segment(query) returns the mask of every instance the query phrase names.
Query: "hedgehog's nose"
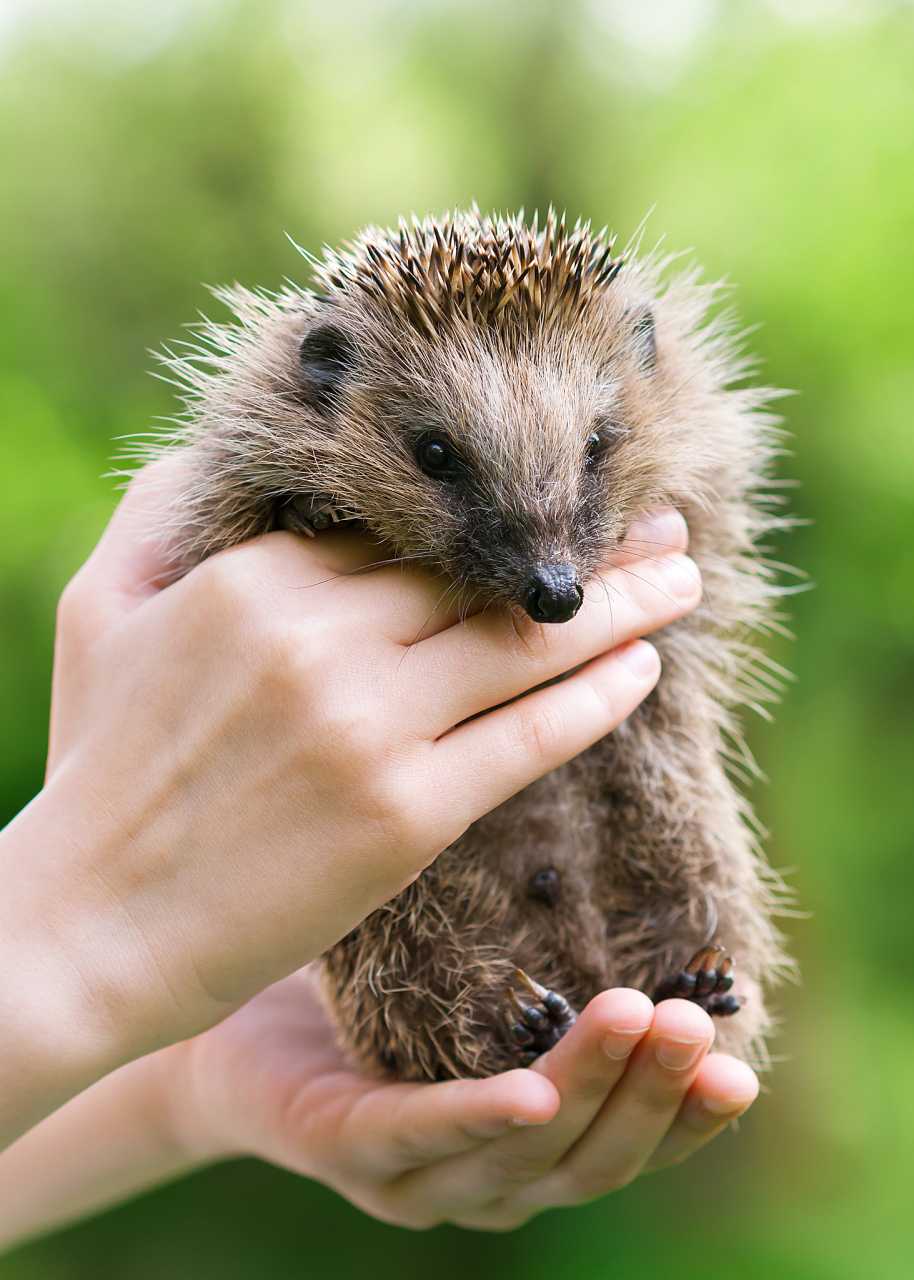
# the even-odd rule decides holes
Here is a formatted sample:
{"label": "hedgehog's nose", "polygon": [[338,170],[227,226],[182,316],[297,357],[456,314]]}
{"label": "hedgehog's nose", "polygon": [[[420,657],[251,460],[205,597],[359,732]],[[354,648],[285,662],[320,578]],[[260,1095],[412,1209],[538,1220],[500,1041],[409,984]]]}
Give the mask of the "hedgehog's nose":
{"label": "hedgehog's nose", "polygon": [[537,623],[565,623],[576,615],[583,601],[583,593],[574,568],[566,563],[546,566],[538,566],[528,582],[524,598],[524,606],[529,616]]}

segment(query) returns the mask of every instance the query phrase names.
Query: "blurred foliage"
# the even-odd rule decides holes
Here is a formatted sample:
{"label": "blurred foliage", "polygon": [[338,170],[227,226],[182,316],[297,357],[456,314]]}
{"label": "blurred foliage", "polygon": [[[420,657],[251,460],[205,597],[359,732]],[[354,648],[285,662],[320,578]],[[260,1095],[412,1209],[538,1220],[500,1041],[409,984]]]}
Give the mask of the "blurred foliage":
{"label": "blurred foliage", "polygon": [[739,281],[738,308],[753,323],[765,380],[801,392],[785,405],[796,448],[784,471],[800,480],[794,506],[808,522],[779,550],[817,584],[792,602],[798,643],[777,652],[798,674],[775,724],[751,729],[771,785],[758,795],[775,865],[797,867],[791,880],[810,919],[789,922],[805,985],[782,996],[784,1059],[752,1116],[682,1168],[651,1177],[596,1205],[548,1214],[517,1233],[497,1237],[444,1228],[418,1235],[372,1222],[324,1189],[250,1162],[210,1170],[0,1260],[0,1280],[237,1280],[334,1275],[617,1278],[845,1280],[910,1277],[914,1224],[909,1202],[914,1136],[912,980],[914,661],[914,7],[873,0],[380,0],[117,3],[47,0],[4,15],[0,87],[0,809],[8,818],[41,786],[55,596],[102,528],[117,495],[105,472],[117,438],[173,411],[171,389],[149,377],[154,349],[212,303],[200,281],[277,285],[306,271],[282,232],[314,250],[365,223],[477,201],[485,208],[560,206],[630,236],[655,204],[644,236],[691,250],[712,274]]}

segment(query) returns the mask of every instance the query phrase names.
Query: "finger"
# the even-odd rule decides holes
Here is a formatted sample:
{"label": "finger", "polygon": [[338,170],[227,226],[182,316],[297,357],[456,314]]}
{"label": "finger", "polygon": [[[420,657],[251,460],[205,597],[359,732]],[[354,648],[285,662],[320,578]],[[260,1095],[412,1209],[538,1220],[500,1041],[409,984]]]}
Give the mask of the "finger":
{"label": "finger", "polygon": [[[361,559],[354,561],[348,570],[358,572],[363,581],[367,578],[365,600],[376,590],[380,609],[397,628],[394,638],[409,647],[438,634],[454,624],[484,612],[490,604],[488,597],[453,581],[444,574],[436,573],[425,565],[423,557],[400,557],[376,543],[376,555],[371,562]],[[632,525],[613,559],[616,566],[635,565],[644,558],[659,559],[663,554],[687,551],[689,538],[687,525],[681,513],[670,507],[644,512]],[[606,594],[598,577],[594,582],[594,598]],[[346,526],[339,526],[332,532],[338,536],[344,532]],[[333,563],[343,572],[344,563],[337,558]],[[317,550],[322,553],[322,544],[320,538],[314,542]]]}
{"label": "finger", "polygon": [[672,1125],[644,1167],[652,1169],[679,1163],[710,1140],[727,1125],[744,1113],[757,1097],[760,1085],[754,1071],[745,1063],[728,1055],[716,1053],[707,1056],[701,1064],[695,1080]]}
{"label": "finger", "polygon": [[[147,466],[134,476],[84,570],[96,588],[106,588],[126,613],[159,590],[174,577],[175,549],[167,534],[177,501],[193,481],[184,451],[176,451]],[[348,574],[378,559],[380,549],[376,539],[348,528],[328,531],[319,543],[280,533],[275,538],[302,563],[315,564],[314,578],[325,572]],[[261,547],[268,543],[272,549],[274,539],[259,539]]]}
{"label": "finger", "polygon": [[[615,566],[605,572],[600,596],[586,600],[575,618],[561,625],[538,624],[506,611],[491,611],[474,616],[424,641],[417,648],[412,669],[441,689],[442,696],[434,702],[438,732],[515,697],[641,635],[645,635],[684,615],[699,602],[702,584],[697,566],[685,555],[676,554],[632,567]],[[454,671],[462,673],[461,680],[453,680]]]}
{"label": "finger", "polygon": [[[403,657],[403,648],[409,650],[423,639],[453,625],[471,612],[465,590],[444,573],[429,566],[421,557],[398,557],[391,549],[357,534],[334,529],[336,541],[334,546],[317,543],[313,550],[317,562],[325,567],[325,573],[315,575],[316,583],[334,580],[334,590],[344,598],[349,597],[361,615],[369,619],[373,630],[398,646],[397,662]],[[309,546],[302,537],[297,542]],[[484,600],[475,606],[483,608]]]}
{"label": "finger", "polygon": [[170,559],[167,547],[155,532],[162,527],[162,515],[182,485],[183,468],[176,458],[168,457],[145,468],[131,482],[95,549],[69,585],[64,597],[65,606],[70,604],[70,632],[77,632],[80,640],[88,644],[125,614],[159,591],[170,570]]}
{"label": "finger", "polygon": [[362,1169],[369,1159],[378,1178],[401,1178],[399,1191],[403,1198],[415,1199],[424,1181],[419,1175],[402,1178],[437,1162],[468,1152],[520,1127],[539,1126],[551,1120],[561,1101],[551,1082],[525,1070],[515,1070],[482,1080],[459,1080],[433,1084],[384,1086],[364,1096],[350,1113],[340,1139],[343,1144],[351,1134],[353,1160]]}
{"label": "finger", "polygon": [[619,989],[598,995],[588,1006],[562,1041],[524,1075],[551,1087],[561,1105],[552,1119],[536,1128],[518,1128],[486,1144],[478,1150],[438,1164],[424,1173],[423,1190],[430,1201],[449,1206],[449,1214],[465,1222],[518,1187],[543,1176],[586,1130],[625,1070],[626,1060],[650,1026],[653,1007],[648,997],[638,991]]}
{"label": "finger", "polygon": [[667,1000],[657,1006],[651,1028],[634,1051],[625,1072],[587,1132],[549,1174],[510,1197],[509,1211],[533,1212],[548,1206],[578,1203],[623,1187],[643,1169],[673,1124],[715,1034],[711,1018],[695,1004],[682,1000]]}
{"label": "finger", "polygon": [[630,525],[617,551],[612,557],[613,563],[619,564],[659,558],[675,552],[687,552],[689,544],[689,531],[684,517],[676,508],[664,507],[642,512]]}
{"label": "finger", "polygon": [[630,988],[616,988],[600,994],[590,1002],[571,1029],[554,1048],[533,1063],[531,1070],[546,1077],[557,1089],[563,1101],[556,1119],[534,1135],[518,1135],[515,1144],[519,1151],[521,1143],[542,1157],[544,1168],[551,1168],[585,1132],[624,1073],[630,1057],[653,1024],[654,1005],[646,993]]}
{"label": "finger", "polygon": [[[377,631],[410,650],[458,623],[485,612],[505,615],[505,606],[491,608],[489,599],[427,566],[423,557],[403,557],[343,525],[324,532],[314,540],[299,539],[332,574],[344,575],[336,589],[358,595],[359,605],[372,615]],[[636,573],[641,559],[659,559],[663,551],[682,552],[688,547],[688,530],[683,516],[673,508],[662,508],[645,514],[631,526],[630,533],[614,557],[617,569],[634,566]],[[601,578],[597,578],[588,594],[595,600],[603,601],[607,592]],[[409,653],[410,663],[404,667],[404,675],[413,675],[417,654]],[[505,630],[509,637],[517,635],[509,625]]]}
{"label": "finger", "polygon": [[594,660],[566,680],[467,723],[441,738],[433,747],[429,765],[442,792],[453,796],[454,810],[449,816],[458,817],[459,797],[454,788],[454,778],[460,779],[460,793],[472,798],[475,808],[485,813],[539,777],[571,759],[618,726],[655,686],[660,674],[659,654],[647,641],[638,641]]}
{"label": "finger", "polygon": [[180,454],[171,454],[145,467],[132,479],[88,562],[94,576],[107,582],[113,590],[120,590],[126,596],[125,607],[130,607],[136,597],[143,598],[161,589],[161,579],[171,572],[170,548],[160,535],[174,502],[188,483],[187,465]]}
{"label": "finger", "polygon": [[[70,597],[78,596],[79,633],[89,642],[113,623],[158,593],[175,578],[175,546],[168,533],[177,501],[192,482],[185,453],[179,450],[143,468],[132,480],[93,553],[71,584]],[[401,597],[413,600],[412,614],[420,620],[432,612],[441,593],[443,579],[417,567],[405,575],[396,568],[414,568],[398,558],[392,565],[390,552],[367,532],[350,526],[336,526],[313,540],[281,532],[268,534],[221,554],[256,564],[253,576],[296,591],[333,580],[358,583],[362,594],[360,605],[371,609],[371,592],[362,587],[359,576],[380,563],[388,567],[387,577],[378,579],[374,589],[380,603],[377,612],[396,616]],[[442,626],[454,620],[449,615]]]}
{"label": "finger", "polygon": [[[501,1176],[501,1166],[506,1156],[510,1157],[510,1166],[520,1165],[538,1177],[550,1170],[585,1133],[624,1073],[630,1057],[651,1026],[654,1007],[648,996],[631,988],[618,988],[602,993],[589,1003],[572,1028],[553,1049],[533,1063],[531,1072],[545,1076],[555,1087],[561,1098],[561,1108],[553,1121],[534,1132],[518,1133],[491,1148],[487,1155],[494,1162],[496,1178]],[[507,1186],[492,1185],[492,1195],[505,1193]]]}
{"label": "finger", "polygon": [[188,573],[185,580],[191,590],[195,590],[195,576],[206,572],[206,566],[218,564],[263,593],[283,602],[291,619],[312,619],[316,611],[329,618],[326,600],[330,600],[333,614],[389,640],[396,648],[393,661],[400,663],[404,650],[432,631],[443,629],[457,621],[463,608],[454,583],[444,574],[431,569],[419,558],[398,556],[363,529],[340,524],[312,539],[286,531],[273,531],[224,550]]}

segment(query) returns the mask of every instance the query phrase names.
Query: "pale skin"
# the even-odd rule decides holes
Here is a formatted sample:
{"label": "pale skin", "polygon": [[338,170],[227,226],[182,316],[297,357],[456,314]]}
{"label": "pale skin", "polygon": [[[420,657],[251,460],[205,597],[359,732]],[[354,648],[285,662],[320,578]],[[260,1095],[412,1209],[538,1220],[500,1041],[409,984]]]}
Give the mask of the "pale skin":
{"label": "pale skin", "polygon": [[[312,543],[281,532],[222,554],[163,589],[161,554],[147,538],[151,512],[180,477],[166,464],[135,481],[97,549],[61,602],[47,785],[0,837],[0,868],[6,893],[0,928],[0,1021],[6,1048],[0,1074],[0,1188],[0,1243],[14,1243],[193,1167],[248,1152],[327,1183],[377,1217],[417,1227],[448,1220],[484,1229],[509,1229],[545,1207],[592,1199],[652,1167],[681,1160],[749,1106],[759,1086],[748,1066],[712,1053],[713,1023],[697,1006],[618,988],[595,998],[563,1041],[533,1066],[486,1080],[402,1085],[358,1074],[340,1056],[304,965],[403,887],[479,816],[615,727],[654,686],[660,661],[643,636],[695,607],[701,592],[681,516],[663,511],[640,523],[572,623],[548,628],[491,608],[464,620],[440,606],[441,579],[400,565],[350,573],[378,559],[377,547],[341,529]],[[572,678],[468,723],[468,719],[582,663]]]}

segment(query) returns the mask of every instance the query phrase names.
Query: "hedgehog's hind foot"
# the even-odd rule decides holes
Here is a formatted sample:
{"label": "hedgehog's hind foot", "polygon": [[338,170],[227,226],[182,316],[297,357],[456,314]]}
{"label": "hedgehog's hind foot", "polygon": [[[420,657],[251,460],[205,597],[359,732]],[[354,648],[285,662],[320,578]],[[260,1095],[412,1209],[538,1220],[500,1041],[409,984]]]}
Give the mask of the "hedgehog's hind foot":
{"label": "hedgehog's hind foot", "polygon": [[553,1047],[566,1033],[577,1019],[577,1013],[563,996],[540,985],[518,968],[514,974],[529,994],[520,995],[510,987],[506,994],[512,1008],[512,1015],[518,1017],[510,1029],[511,1036],[518,1048],[523,1062],[529,1064]]}
{"label": "hedgehog's hind foot", "polygon": [[695,1002],[712,1016],[727,1017],[738,1013],[741,1007],[741,999],[729,993],[733,983],[732,971],[734,962],[728,957],[723,958],[724,948],[714,943],[698,951],[685,966],[667,975],[658,985],[651,996],[655,1004],[670,998],[682,998]]}

